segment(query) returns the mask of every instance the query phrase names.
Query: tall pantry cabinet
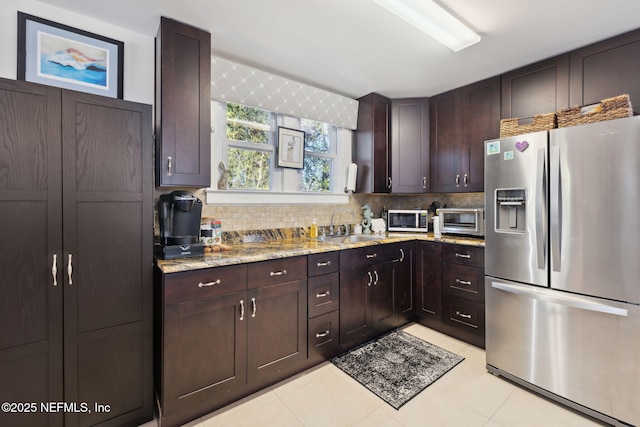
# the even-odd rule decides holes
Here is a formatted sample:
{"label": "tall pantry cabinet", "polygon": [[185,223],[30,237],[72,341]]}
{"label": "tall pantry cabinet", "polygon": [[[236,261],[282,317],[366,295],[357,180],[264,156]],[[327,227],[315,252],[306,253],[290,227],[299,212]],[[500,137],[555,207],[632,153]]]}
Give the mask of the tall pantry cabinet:
{"label": "tall pantry cabinet", "polygon": [[[16,402],[14,410],[0,412],[0,425],[33,426],[137,425],[153,417],[152,360],[152,165],[151,106],[0,78],[0,295],[0,402]],[[64,407],[46,406],[51,402],[64,402]]]}

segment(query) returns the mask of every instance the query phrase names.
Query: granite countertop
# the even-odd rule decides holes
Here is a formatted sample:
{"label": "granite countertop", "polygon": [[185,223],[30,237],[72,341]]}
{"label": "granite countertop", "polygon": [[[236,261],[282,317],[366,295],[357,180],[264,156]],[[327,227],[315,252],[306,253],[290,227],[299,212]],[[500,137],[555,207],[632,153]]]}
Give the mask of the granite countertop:
{"label": "granite countertop", "polygon": [[169,260],[156,259],[156,263],[163,273],[173,273],[215,267],[270,260],[361,247],[383,244],[417,240],[484,247],[484,239],[456,236],[444,236],[438,239],[434,238],[433,233],[388,233],[380,239],[350,243],[325,242],[305,237],[290,239],[283,239],[246,243],[238,243],[230,245],[231,249],[219,252],[207,253],[203,256],[199,257],[173,259]]}

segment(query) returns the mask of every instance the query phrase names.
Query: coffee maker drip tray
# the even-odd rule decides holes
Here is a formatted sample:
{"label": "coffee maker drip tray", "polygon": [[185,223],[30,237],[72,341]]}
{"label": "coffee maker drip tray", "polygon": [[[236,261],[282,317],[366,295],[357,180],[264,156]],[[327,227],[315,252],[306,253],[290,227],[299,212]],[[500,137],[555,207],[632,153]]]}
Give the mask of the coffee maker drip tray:
{"label": "coffee maker drip tray", "polygon": [[177,245],[162,245],[157,242],[154,246],[154,253],[157,258],[164,259],[170,259],[194,257],[204,256],[204,251],[205,245],[200,243]]}

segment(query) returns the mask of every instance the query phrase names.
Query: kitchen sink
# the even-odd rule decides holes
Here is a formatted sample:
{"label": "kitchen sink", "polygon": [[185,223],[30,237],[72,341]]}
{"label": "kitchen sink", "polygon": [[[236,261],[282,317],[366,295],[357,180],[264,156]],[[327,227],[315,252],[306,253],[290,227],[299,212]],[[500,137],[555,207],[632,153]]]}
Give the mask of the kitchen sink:
{"label": "kitchen sink", "polygon": [[338,236],[328,236],[323,239],[318,239],[319,241],[323,241],[329,243],[352,243],[372,241],[380,240],[385,238],[387,236],[381,235],[374,235],[352,234],[354,235]]}

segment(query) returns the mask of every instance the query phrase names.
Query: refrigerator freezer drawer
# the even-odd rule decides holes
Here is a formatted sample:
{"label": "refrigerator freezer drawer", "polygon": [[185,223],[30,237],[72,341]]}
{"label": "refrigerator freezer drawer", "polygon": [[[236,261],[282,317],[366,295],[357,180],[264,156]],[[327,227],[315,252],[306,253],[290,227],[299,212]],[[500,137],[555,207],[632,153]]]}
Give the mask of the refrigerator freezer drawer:
{"label": "refrigerator freezer drawer", "polygon": [[640,306],[588,297],[486,277],[485,282],[486,316],[486,352],[487,364],[556,395],[615,419],[635,425],[640,425],[640,405],[636,404],[640,392]]}

